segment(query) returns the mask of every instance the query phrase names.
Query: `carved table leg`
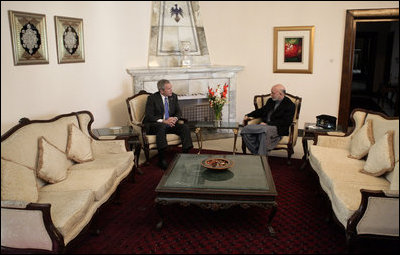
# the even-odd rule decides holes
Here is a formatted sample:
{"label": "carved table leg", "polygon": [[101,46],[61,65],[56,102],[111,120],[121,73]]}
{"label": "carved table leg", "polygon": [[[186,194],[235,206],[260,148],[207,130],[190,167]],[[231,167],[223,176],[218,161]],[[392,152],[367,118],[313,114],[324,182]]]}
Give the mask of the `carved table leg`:
{"label": "carved table leg", "polygon": [[202,139],[201,128],[197,128],[196,127],[195,132],[197,139],[199,151],[198,154],[200,154],[202,149]]}
{"label": "carved table leg", "polygon": [[271,224],[274,217],[277,211],[277,204],[275,201],[272,206],[271,212],[268,218],[268,222],[267,225],[269,232],[272,237],[275,237],[276,235],[276,234]]}
{"label": "carved table leg", "polygon": [[161,207],[163,206],[158,203],[155,204],[158,217],[158,221],[156,225],[156,229],[158,230],[162,228],[163,224],[162,210]]}
{"label": "carved table leg", "polygon": [[236,152],[237,151],[236,144],[238,133],[238,129],[233,129],[234,137],[233,153],[234,156]]}
{"label": "carved table leg", "polygon": [[304,136],[302,139],[302,145],[304,154],[302,158],[303,162],[300,168],[300,170],[302,170],[307,166],[308,156],[308,141],[310,138]]}

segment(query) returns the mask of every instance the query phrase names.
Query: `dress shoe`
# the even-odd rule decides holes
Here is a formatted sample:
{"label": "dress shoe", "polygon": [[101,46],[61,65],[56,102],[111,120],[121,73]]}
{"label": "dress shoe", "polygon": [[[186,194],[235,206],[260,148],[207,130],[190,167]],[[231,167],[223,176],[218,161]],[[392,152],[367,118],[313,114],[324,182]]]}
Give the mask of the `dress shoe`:
{"label": "dress shoe", "polygon": [[163,159],[158,161],[158,165],[161,169],[165,170],[169,167],[168,166],[167,162]]}
{"label": "dress shoe", "polygon": [[189,153],[189,151],[194,147],[192,146],[189,148],[182,149],[182,153]]}

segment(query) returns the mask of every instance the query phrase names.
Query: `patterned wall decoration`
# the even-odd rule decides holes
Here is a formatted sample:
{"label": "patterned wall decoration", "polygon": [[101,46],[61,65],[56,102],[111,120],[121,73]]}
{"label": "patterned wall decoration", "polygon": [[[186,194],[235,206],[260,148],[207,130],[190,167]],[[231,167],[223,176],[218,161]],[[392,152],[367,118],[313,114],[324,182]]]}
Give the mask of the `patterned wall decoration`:
{"label": "patterned wall decoration", "polygon": [[14,61],[14,65],[41,64],[49,64],[47,45],[46,17],[42,14],[31,13],[8,10],[9,18]]}
{"label": "patterned wall decoration", "polygon": [[83,27],[83,20],[78,18],[63,17],[59,16],[55,16],[55,22],[57,42],[58,63],[64,63],[85,62],[84,48]]}

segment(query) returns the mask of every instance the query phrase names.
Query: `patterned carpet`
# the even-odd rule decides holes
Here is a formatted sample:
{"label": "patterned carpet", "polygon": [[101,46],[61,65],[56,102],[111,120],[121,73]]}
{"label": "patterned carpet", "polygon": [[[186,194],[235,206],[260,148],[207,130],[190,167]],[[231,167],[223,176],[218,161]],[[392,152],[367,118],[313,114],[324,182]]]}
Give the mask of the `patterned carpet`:
{"label": "patterned carpet", "polygon": [[[156,208],[154,207],[155,189],[163,173],[156,165],[158,158],[153,158],[148,166],[142,166],[143,175],[137,175],[135,184],[130,181],[121,184],[121,204],[109,203],[96,217],[93,225],[97,225],[101,231],[99,235],[84,234],[67,252],[75,254],[84,253],[88,254],[127,253],[225,253],[256,253],[260,254],[271,253],[285,253],[289,254],[300,253],[345,253],[346,245],[344,231],[334,222],[326,222],[326,205],[318,192],[319,188],[315,177],[305,171],[297,170],[302,162],[297,159],[292,159],[292,166],[287,166],[285,158],[270,157],[269,160],[278,193],[277,201],[278,209],[272,223],[276,233],[276,238],[269,236],[266,225],[269,212],[261,208],[253,208],[245,209],[238,207],[217,211],[206,210],[193,206],[186,207],[174,206],[165,207],[163,213],[165,218],[164,225],[160,230],[156,230],[157,216]],[[358,246],[355,253],[366,252],[382,252],[382,245],[377,246],[372,242],[365,242]],[[170,161],[175,151],[171,151],[167,154]],[[214,151],[203,151],[203,153],[216,154],[221,153]]]}

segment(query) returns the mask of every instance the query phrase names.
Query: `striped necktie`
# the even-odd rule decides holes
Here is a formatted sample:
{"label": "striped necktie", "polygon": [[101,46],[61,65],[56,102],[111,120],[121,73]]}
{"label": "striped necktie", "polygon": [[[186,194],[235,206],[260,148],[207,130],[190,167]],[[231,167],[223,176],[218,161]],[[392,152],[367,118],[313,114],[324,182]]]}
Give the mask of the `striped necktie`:
{"label": "striped necktie", "polygon": [[166,121],[169,117],[169,112],[168,101],[168,97],[163,98],[165,99],[164,102],[165,117]]}

